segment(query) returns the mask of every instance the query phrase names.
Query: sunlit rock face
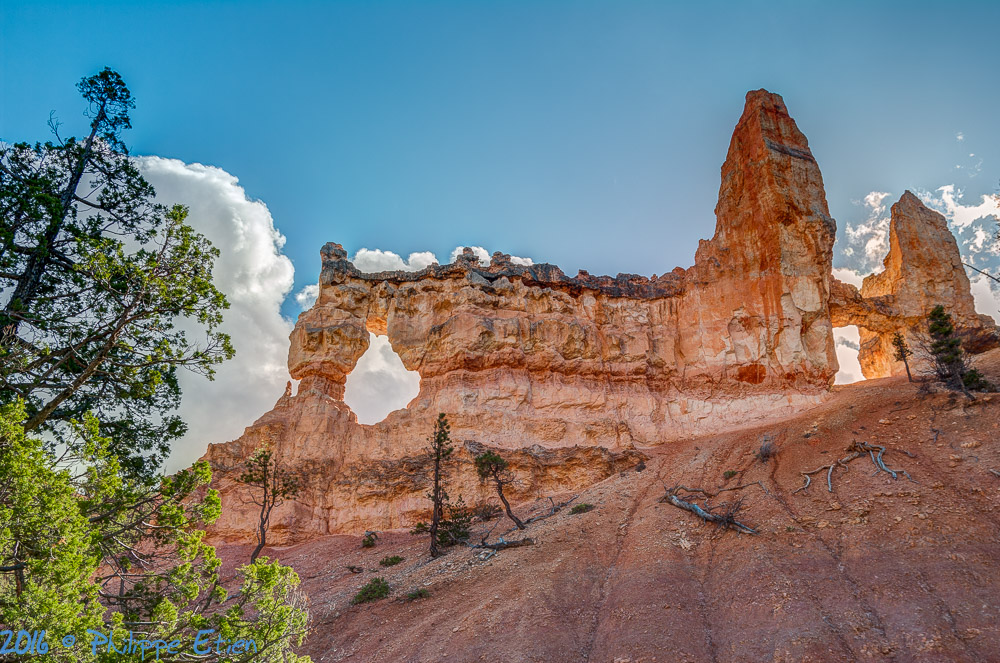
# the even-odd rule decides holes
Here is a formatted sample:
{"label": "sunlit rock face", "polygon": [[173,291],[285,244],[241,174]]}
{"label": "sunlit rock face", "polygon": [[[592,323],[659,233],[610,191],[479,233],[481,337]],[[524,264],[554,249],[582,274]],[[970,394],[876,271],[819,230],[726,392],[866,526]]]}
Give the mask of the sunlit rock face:
{"label": "sunlit rock face", "polygon": [[[297,395],[287,394],[237,441],[211,446],[208,452],[225,505],[215,535],[249,538],[257,511],[234,480],[244,459],[263,442],[273,444],[283,465],[303,478],[303,491],[272,516],[272,541],[280,543],[331,533],[402,527],[426,518],[429,460],[424,450],[438,412],[447,414],[459,452],[448,492],[473,503],[486,495],[471,467],[472,452],[489,446],[507,457],[521,480],[511,496],[520,501],[583,488],[639,461],[639,448],[785,416],[824,399],[838,369],[832,331],[834,325],[859,324],[880,314],[895,320],[899,312],[871,287],[870,299],[831,278],[835,221],[830,217],[818,164],[779,96],[759,89],[749,93],[723,165],[715,237],[699,244],[694,266],[657,276],[568,276],[552,264],[520,265],[500,252],[484,267],[469,249],[453,263],[412,272],[361,273],[338,243],[323,246],[319,298],[299,319],[291,336],[289,370],[300,382]],[[361,425],[343,400],[346,379],[369,346],[369,333],[385,335],[406,368],[420,374],[420,391],[406,409],[394,411],[376,425]],[[968,294],[968,280],[953,287]]]}
{"label": "sunlit rock face", "polygon": [[839,282],[834,283],[831,307],[836,325],[858,324],[860,331],[859,361],[866,379],[904,374],[904,363],[895,360],[892,339],[896,331],[902,332],[909,346],[916,351],[910,367],[921,371],[927,363],[920,346],[927,343],[927,315],[937,305],[942,305],[950,314],[969,351],[981,351],[996,346],[997,338],[993,318],[976,312],[970,286],[957,243],[942,215],[928,208],[914,195],[908,191],[891,207],[890,244],[883,271],[866,277],[860,290]]}

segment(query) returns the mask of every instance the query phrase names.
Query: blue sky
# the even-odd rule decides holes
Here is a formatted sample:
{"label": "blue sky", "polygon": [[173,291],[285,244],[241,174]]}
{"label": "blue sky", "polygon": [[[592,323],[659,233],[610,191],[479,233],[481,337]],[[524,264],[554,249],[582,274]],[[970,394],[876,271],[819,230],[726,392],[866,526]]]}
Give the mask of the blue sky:
{"label": "blue sky", "polygon": [[0,7],[1,138],[45,139],[48,112],[55,109],[68,131],[83,129],[75,81],[107,64],[122,72],[139,102],[128,141],[133,151],[218,166],[239,178],[249,197],[264,201],[287,240],[285,251],[296,267],[296,289],[316,279],[319,247],[328,240],[342,242],[351,253],[362,247],[434,252],[443,258],[458,244],[475,244],[558,264],[568,271],[661,273],[691,263],[697,240],[712,235],[721,164],[747,89],[763,87],[780,93],[810,141],[825,176],[830,206],[841,227],[866,215],[857,202],[870,192],[957,185],[974,198],[995,191],[1000,173],[1000,132],[997,127],[1000,3],[852,2],[282,2],[5,2]]}
{"label": "blue sky", "polygon": [[[1000,174],[998,2],[586,2],[416,2],[101,2],[1,1],[0,10],[0,140],[45,140],[49,112],[55,110],[67,135],[86,131],[76,81],[108,65],[122,73],[138,101],[127,141],[133,153],[180,161],[147,160],[148,175],[161,194],[192,206],[192,221],[218,244],[230,262],[219,269],[234,309],[238,359],[211,391],[185,401],[212,403],[204,424],[233,419],[236,432],[273,402],[287,378],[283,366],[290,320],[301,311],[293,295],[317,279],[321,244],[341,242],[353,256],[361,247],[409,253],[430,250],[444,262],[457,245],[475,245],[557,264],[567,272],[659,274],[691,265],[698,240],[712,236],[721,165],[747,90],[763,87],[782,95],[819,161],[839,236],[834,265],[869,272],[882,259],[888,207],[909,187],[947,213],[969,259],[986,268],[1000,267],[988,241],[997,226],[982,196],[996,193]],[[228,378],[230,385],[255,386],[256,401],[236,390],[228,398],[241,413],[222,417],[218,394]]]}

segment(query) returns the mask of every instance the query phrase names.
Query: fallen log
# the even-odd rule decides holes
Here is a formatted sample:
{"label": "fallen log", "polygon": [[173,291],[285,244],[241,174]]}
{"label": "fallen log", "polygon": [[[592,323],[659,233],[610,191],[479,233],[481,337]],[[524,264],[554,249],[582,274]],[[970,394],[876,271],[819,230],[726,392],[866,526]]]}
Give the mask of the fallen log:
{"label": "fallen log", "polygon": [[534,540],[527,536],[526,538],[510,541],[501,540],[495,543],[484,543],[476,544],[470,547],[476,549],[487,549],[495,551],[526,546],[534,545]]}
{"label": "fallen log", "polygon": [[[738,521],[735,517],[742,505],[742,498],[726,506],[725,512],[719,513],[713,513],[713,509],[718,507],[711,507],[706,503],[705,509],[695,503],[686,501],[680,498],[676,493],[677,489],[667,492],[662,501],[694,514],[705,521],[713,523],[724,529],[734,529],[740,533],[757,534],[756,530]],[[706,492],[700,490],[688,492]]]}

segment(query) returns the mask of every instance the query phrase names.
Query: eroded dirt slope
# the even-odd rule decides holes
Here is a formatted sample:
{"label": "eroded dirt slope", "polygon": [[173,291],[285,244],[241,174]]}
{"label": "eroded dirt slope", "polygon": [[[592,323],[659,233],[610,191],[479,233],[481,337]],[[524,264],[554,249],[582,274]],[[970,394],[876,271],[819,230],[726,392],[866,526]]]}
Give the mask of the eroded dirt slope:
{"label": "eroded dirt slope", "polygon": [[[1000,661],[1000,540],[1000,478],[989,471],[1000,470],[1000,394],[971,403],[948,393],[926,393],[898,377],[839,387],[830,402],[778,425],[731,434],[697,438],[645,450],[650,456],[646,469],[618,474],[577,496],[597,508],[574,516],[566,509],[528,528],[537,545],[503,551],[485,561],[483,552],[456,548],[440,560],[428,560],[424,541],[401,532],[383,534],[375,549],[361,549],[358,537],[334,536],[266,552],[297,568],[312,604],[315,628],[304,649],[316,661],[645,661]],[[711,503],[744,496],[743,520],[760,531],[756,536],[721,531],[660,500],[667,486],[679,484],[711,490],[760,481],[749,488],[725,493]],[[833,493],[827,491],[826,472],[816,473],[808,491],[793,492],[803,484],[801,472],[832,463],[855,440],[886,446],[885,464],[908,471],[914,480],[892,479],[865,456],[832,473]],[[356,607],[349,602],[360,586],[377,575],[393,586],[391,598]],[[754,457],[764,434],[771,435],[779,452],[766,464]],[[980,360],[991,378],[1000,378],[1000,354],[996,350]],[[415,588],[427,588],[430,598],[407,602],[399,599]],[[249,554],[240,546],[221,551],[230,564]],[[377,563],[387,555],[403,555],[405,562],[385,570]],[[547,502],[518,506],[522,515],[547,511]],[[366,569],[354,574],[348,564]]]}

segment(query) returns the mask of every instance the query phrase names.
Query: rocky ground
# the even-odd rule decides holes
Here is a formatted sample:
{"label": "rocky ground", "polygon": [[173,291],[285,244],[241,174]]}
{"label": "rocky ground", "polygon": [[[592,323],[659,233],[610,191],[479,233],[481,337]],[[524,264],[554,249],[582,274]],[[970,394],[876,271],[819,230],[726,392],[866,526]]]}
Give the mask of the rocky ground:
{"label": "rocky ground", "polygon": [[[836,387],[829,402],[776,425],[686,440],[644,450],[650,457],[644,470],[623,472],[580,493],[574,503],[593,503],[595,509],[575,516],[566,509],[527,528],[536,545],[495,553],[453,547],[443,558],[429,560],[425,540],[402,532],[383,533],[376,548],[362,549],[359,537],[333,536],[265,552],[295,567],[311,600],[314,629],[303,649],[317,661],[568,661],[632,662],[673,661],[1000,661],[1000,475],[1000,403],[1000,393],[968,403],[961,395],[925,390],[898,377]],[[678,484],[710,491],[751,484],[708,501],[712,504],[743,497],[740,520],[759,531],[755,536],[722,530],[660,500],[668,487]],[[913,481],[879,472],[867,454],[834,471],[830,493],[825,470],[817,473],[806,491],[802,474],[844,457],[854,441],[886,446],[885,465],[909,472]],[[355,607],[350,600],[362,585],[377,576],[391,583],[391,597]],[[1000,383],[1000,350],[981,357],[980,366]],[[778,454],[766,463],[755,456],[765,435],[772,437]],[[249,556],[247,546],[228,546],[219,551],[230,565]],[[523,516],[548,511],[547,502],[515,507]],[[406,558],[401,564],[383,569],[378,561],[392,554]],[[407,602],[403,596],[422,587],[430,597]]]}

